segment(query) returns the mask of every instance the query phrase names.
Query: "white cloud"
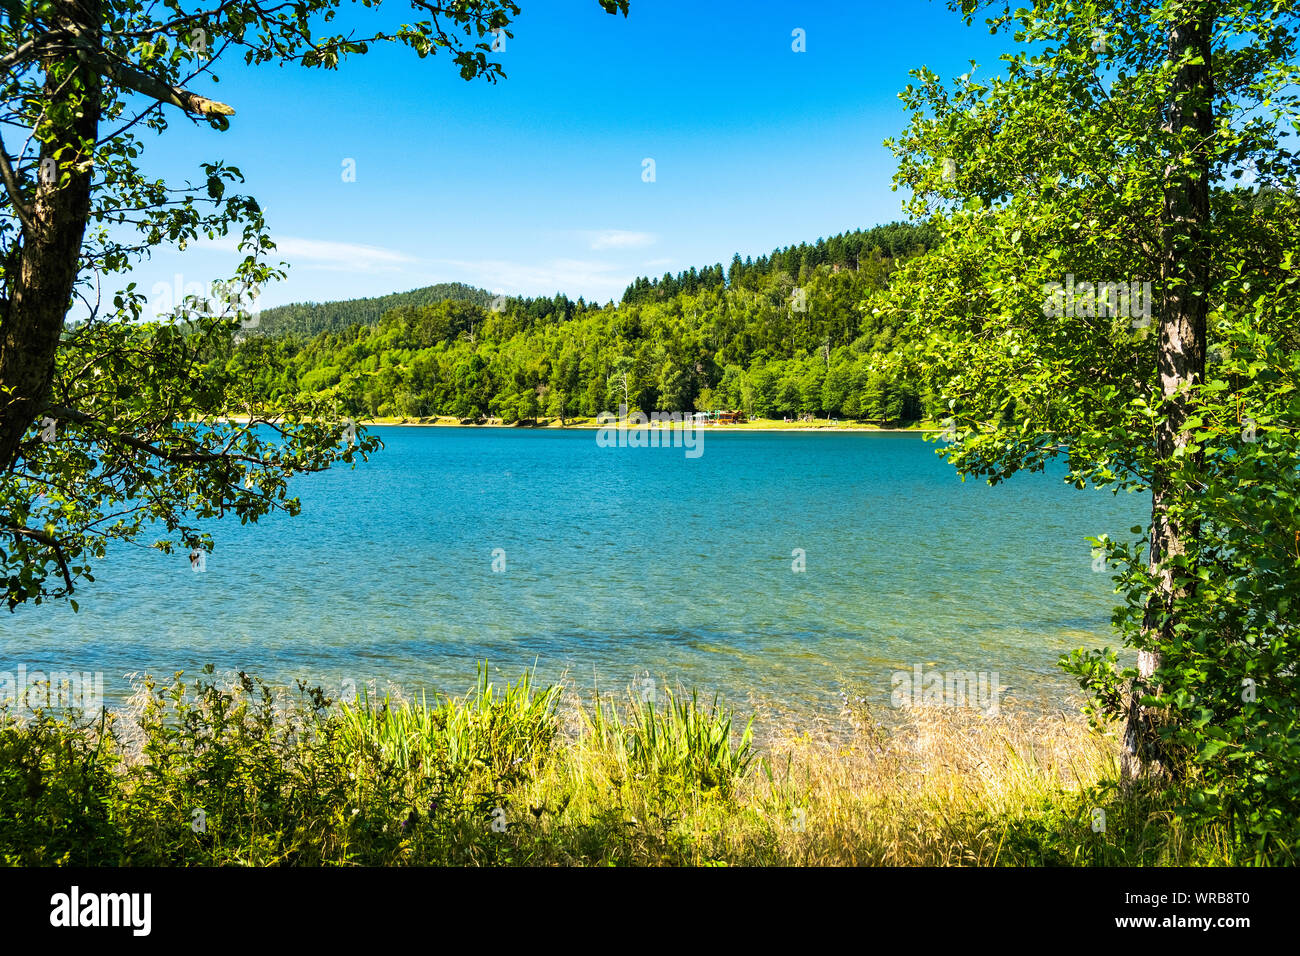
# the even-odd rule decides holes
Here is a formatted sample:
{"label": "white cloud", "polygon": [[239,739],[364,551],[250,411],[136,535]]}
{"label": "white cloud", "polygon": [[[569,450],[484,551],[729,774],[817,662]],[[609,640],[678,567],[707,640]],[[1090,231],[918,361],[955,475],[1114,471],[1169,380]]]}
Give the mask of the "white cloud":
{"label": "white cloud", "polygon": [[545,296],[560,292],[575,298],[582,296],[594,301],[619,298],[632,279],[621,267],[605,262],[569,259],[555,259],[543,263],[528,264],[504,260],[436,260],[463,281],[494,291],[514,295]]}
{"label": "white cloud", "polygon": [[[380,275],[400,273],[403,278],[377,280],[406,287],[424,282],[459,281],[509,295],[546,296],[561,292],[575,299],[581,296],[593,301],[617,300],[635,276],[635,266],[591,259],[563,258],[526,262],[507,259],[423,259],[384,247],[285,236],[276,237],[277,249],[267,256],[270,262],[287,261],[291,267],[289,283],[293,284],[293,275],[308,272],[329,272],[342,275],[362,273]],[[612,231],[583,233],[591,242],[604,241],[607,248],[627,248],[656,241],[653,235]],[[209,250],[235,251],[236,241],[230,238],[201,242]]]}
{"label": "white cloud", "polygon": [[[369,245],[290,237],[275,237],[276,249],[267,256],[272,261],[285,260],[293,267],[309,270],[364,273],[400,272],[403,266],[418,262],[417,258],[395,250]],[[206,247],[236,252],[237,241],[228,238],[203,242]]]}
{"label": "white cloud", "polygon": [[658,237],[651,233],[611,229],[605,230],[587,231],[581,234],[588,240],[590,250],[642,248],[654,244]]}

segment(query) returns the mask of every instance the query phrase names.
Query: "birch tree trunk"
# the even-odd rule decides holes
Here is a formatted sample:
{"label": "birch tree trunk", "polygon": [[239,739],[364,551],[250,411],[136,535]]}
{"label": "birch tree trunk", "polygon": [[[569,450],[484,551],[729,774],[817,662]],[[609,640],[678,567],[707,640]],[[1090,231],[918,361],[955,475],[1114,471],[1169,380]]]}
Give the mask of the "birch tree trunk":
{"label": "birch tree trunk", "polygon": [[1183,527],[1170,513],[1173,491],[1165,464],[1188,442],[1186,423],[1191,413],[1191,389],[1204,381],[1207,337],[1206,324],[1211,261],[1208,244],[1210,159],[1208,146],[1213,135],[1213,4],[1204,0],[1186,0],[1176,4],[1168,35],[1169,58],[1179,65],[1170,91],[1165,130],[1171,149],[1166,168],[1163,211],[1158,340],[1158,371],[1165,412],[1156,429],[1155,446],[1158,465],[1152,480],[1152,524],[1149,563],[1158,585],[1147,604],[1143,626],[1145,648],[1139,652],[1139,680],[1131,692],[1125,736],[1124,772],[1127,778],[1172,769],[1163,763],[1150,712],[1141,705],[1142,688],[1161,663],[1161,651],[1173,634],[1180,601],[1190,593],[1166,563],[1186,553],[1188,539],[1196,534],[1196,527]]}

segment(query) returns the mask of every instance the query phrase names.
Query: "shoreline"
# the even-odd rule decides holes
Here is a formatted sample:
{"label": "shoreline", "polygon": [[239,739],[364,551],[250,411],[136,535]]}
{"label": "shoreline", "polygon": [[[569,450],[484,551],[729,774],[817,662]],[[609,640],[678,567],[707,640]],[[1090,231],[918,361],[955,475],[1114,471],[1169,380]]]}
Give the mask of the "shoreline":
{"label": "shoreline", "polygon": [[[671,430],[685,426],[677,422],[650,423],[630,425],[623,420],[600,425],[590,418],[574,419],[562,424],[553,419],[539,424],[505,423],[499,420],[468,422],[449,416],[432,416],[421,418],[383,418],[358,420],[356,424],[365,427],[458,428],[496,428],[526,431],[571,430],[599,430],[603,428],[652,429]],[[699,427],[709,432],[780,432],[789,431],[850,433],[912,433],[923,434],[942,431],[940,427],[928,426],[884,427],[860,423],[844,424],[832,424],[825,419],[808,422],[779,422],[760,418],[756,423],[722,424],[707,424]],[[220,416],[220,420],[241,423],[249,421],[247,415]]]}

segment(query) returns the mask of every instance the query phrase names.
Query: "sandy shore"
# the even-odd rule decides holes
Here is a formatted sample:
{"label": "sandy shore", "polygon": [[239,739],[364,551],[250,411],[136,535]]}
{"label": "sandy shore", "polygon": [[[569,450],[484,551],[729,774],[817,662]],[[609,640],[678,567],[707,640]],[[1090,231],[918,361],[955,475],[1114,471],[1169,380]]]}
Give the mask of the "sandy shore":
{"label": "sandy shore", "polygon": [[[495,420],[479,423],[466,423],[452,417],[440,417],[436,419],[387,419],[365,420],[358,423],[365,426],[406,427],[440,427],[501,428],[525,430],[594,430],[607,427],[620,428],[620,422],[601,425],[590,419],[572,420],[563,425],[553,419],[540,424],[508,424]],[[941,431],[936,427],[883,427],[865,424],[831,424],[825,420],[789,423],[760,420],[756,423],[710,424],[701,427],[710,432],[723,431],[752,432],[809,431],[850,432],[918,432]],[[661,428],[668,429],[683,427],[680,423],[667,422],[628,426],[645,429]]]}
{"label": "sandy shore", "polygon": [[[397,418],[363,419],[356,423],[365,427],[429,427],[500,428],[530,431],[543,430],[595,430],[608,427],[620,428],[620,421],[602,425],[590,419],[571,420],[562,426],[557,420],[547,420],[540,424],[505,423],[499,420],[490,420],[483,422],[464,422],[451,416],[440,416],[432,418]],[[942,429],[932,426],[886,427],[858,423],[842,424],[831,424],[826,420],[815,420],[811,422],[779,422],[761,419],[757,423],[709,424],[702,427],[709,432],[729,431],[744,432],[818,431],[829,432],[894,433],[906,432],[917,433],[936,432]],[[640,429],[669,429],[683,427],[682,423],[664,422],[630,426]],[[221,416],[221,420],[243,423],[249,421],[246,415]]]}

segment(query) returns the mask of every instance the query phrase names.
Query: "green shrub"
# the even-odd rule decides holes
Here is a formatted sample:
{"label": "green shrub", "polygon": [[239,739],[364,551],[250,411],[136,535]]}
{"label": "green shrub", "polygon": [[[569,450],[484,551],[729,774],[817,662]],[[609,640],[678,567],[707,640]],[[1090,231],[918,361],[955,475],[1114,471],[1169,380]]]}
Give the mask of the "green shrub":
{"label": "green shrub", "polygon": [[73,714],[60,717],[41,711],[21,720],[5,709],[0,709],[0,859],[7,865],[61,865],[84,866],[114,860],[122,846],[121,834],[116,830],[110,805],[117,786],[114,774],[116,756],[106,713],[98,723],[88,722]]}

